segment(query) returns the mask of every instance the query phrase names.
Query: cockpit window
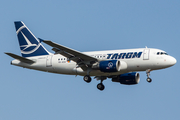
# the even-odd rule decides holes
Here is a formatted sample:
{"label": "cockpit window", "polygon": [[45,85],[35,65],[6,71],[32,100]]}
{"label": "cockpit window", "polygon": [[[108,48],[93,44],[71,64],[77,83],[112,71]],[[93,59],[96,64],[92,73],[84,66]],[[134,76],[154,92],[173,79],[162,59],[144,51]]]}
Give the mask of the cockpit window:
{"label": "cockpit window", "polygon": [[157,55],[169,55],[165,52],[157,52]]}

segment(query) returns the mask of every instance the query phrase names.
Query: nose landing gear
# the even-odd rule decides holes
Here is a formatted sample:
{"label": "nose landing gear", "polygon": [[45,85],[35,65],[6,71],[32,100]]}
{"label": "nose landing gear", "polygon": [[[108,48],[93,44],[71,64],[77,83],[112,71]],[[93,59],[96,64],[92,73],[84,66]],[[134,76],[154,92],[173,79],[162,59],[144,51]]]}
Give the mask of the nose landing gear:
{"label": "nose landing gear", "polygon": [[147,82],[151,83],[152,81],[152,79],[148,77],[146,80],[147,80]]}
{"label": "nose landing gear", "polygon": [[146,78],[147,82],[151,83],[152,81],[153,80],[149,77],[150,75],[151,69],[148,69],[147,71],[146,69],[147,79]]}

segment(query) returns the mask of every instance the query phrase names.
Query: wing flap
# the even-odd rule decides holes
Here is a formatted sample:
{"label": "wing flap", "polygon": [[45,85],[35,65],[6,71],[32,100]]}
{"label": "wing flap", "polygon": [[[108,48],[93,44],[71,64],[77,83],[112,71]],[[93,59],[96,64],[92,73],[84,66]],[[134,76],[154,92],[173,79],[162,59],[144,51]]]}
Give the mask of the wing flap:
{"label": "wing flap", "polygon": [[56,48],[51,49],[56,53],[54,54],[60,54],[68,58],[73,57],[75,57],[73,55],[66,53],[66,52]]}

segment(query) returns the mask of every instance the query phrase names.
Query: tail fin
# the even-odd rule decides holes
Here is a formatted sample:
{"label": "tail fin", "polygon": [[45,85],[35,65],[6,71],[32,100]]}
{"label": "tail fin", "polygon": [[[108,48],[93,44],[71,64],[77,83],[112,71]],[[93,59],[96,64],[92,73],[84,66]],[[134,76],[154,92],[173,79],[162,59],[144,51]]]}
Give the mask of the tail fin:
{"label": "tail fin", "polygon": [[49,55],[49,53],[45,48],[40,42],[27,27],[22,21],[16,21],[18,22],[14,22],[16,30],[17,35],[19,42],[21,53],[23,57],[29,57],[36,56],[45,55]]}

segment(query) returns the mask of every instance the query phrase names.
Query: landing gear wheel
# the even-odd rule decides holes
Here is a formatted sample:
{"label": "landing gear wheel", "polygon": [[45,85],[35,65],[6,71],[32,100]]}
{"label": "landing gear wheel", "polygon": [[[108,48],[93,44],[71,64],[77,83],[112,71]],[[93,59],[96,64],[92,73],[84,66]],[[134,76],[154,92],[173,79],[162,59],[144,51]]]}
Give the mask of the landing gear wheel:
{"label": "landing gear wheel", "polygon": [[105,86],[101,83],[100,82],[97,86],[98,89],[102,91],[103,89],[104,91]]}
{"label": "landing gear wheel", "polygon": [[90,83],[91,81],[91,77],[89,75],[85,75],[84,78],[83,78],[85,82]]}
{"label": "landing gear wheel", "polygon": [[150,76],[151,69],[147,69],[146,71],[147,77],[146,81],[147,79],[147,82],[151,83],[149,82],[152,82],[152,79],[148,76]]}
{"label": "landing gear wheel", "polygon": [[152,79],[148,77],[147,80],[147,82],[151,83],[152,81]]}

